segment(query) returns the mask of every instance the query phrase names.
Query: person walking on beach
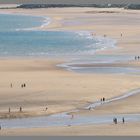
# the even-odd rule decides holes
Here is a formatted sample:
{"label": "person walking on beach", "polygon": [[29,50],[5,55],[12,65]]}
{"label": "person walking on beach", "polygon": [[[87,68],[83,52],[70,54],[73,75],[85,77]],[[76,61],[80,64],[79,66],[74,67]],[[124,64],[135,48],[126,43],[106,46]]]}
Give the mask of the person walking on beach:
{"label": "person walking on beach", "polygon": [[13,86],[11,82],[10,86],[12,89]]}
{"label": "person walking on beach", "polygon": [[115,124],[117,124],[118,120],[117,122],[117,117],[115,120]]}
{"label": "person walking on beach", "polygon": [[102,97],[100,101],[102,102],[102,100],[103,102]]}
{"label": "person walking on beach", "polygon": [[19,111],[22,112],[22,108],[21,106]]}
{"label": "person walking on beach", "polygon": [[48,109],[48,107],[46,107],[45,110],[46,112]]}
{"label": "person walking on beach", "polygon": [[73,113],[71,116],[71,119],[75,118],[74,117]]}
{"label": "person walking on beach", "polygon": [[10,106],[8,111],[10,114],[11,110],[11,109]]}
{"label": "person walking on beach", "polygon": [[117,124],[117,118],[114,118],[113,120],[114,124]]}
{"label": "person walking on beach", "polygon": [[23,84],[22,83],[21,88],[23,88]]}
{"label": "person walking on beach", "polygon": [[105,98],[103,97],[102,101],[103,99],[103,102],[105,102]]}
{"label": "person walking on beach", "polygon": [[23,87],[26,87],[26,84],[24,82]]}
{"label": "person walking on beach", "polygon": [[124,125],[125,121],[124,117],[123,116],[122,121]]}

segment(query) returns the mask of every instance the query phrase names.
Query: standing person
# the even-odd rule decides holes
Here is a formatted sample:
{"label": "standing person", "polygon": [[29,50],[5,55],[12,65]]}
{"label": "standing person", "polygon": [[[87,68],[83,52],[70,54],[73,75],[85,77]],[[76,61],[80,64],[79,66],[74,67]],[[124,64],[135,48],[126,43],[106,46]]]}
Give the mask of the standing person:
{"label": "standing person", "polygon": [[117,118],[114,118],[113,120],[114,124],[117,124]]}
{"label": "standing person", "polygon": [[20,112],[22,112],[22,107],[20,107]]}
{"label": "standing person", "polygon": [[11,110],[11,109],[10,106],[8,111],[10,114]]}
{"label": "standing person", "polygon": [[71,116],[71,119],[75,118],[74,117],[73,113]]}
{"label": "standing person", "polygon": [[118,122],[116,117],[116,121],[115,121],[117,125]]}
{"label": "standing person", "polygon": [[103,101],[102,97],[100,101],[102,102]]}
{"label": "standing person", "polygon": [[12,89],[13,86],[11,82],[10,86]]}
{"label": "standing person", "polygon": [[47,112],[48,108],[48,107],[46,107],[45,109]]}
{"label": "standing person", "polygon": [[26,87],[26,84],[24,82],[23,87]]}
{"label": "standing person", "polygon": [[124,125],[125,121],[124,117],[123,116],[122,121]]}
{"label": "standing person", "polygon": [[0,126],[0,131],[2,128],[0,124]]}

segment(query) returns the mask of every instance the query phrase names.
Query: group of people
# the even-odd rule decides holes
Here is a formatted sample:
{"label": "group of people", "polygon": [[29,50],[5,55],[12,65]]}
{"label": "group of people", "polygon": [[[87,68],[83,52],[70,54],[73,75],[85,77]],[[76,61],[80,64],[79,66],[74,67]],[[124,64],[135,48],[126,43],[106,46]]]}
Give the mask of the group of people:
{"label": "group of people", "polygon": [[140,56],[135,56],[135,60],[140,60]]}
{"label": "group of people", "polygon": [[[118,123],[118,119],[117,118],[113,118],[113,123],[116,124]],[[124,116],[122,119],[122,122],[124,125],[125,121]]]}
{"label": "group of people", "polygon": [[[21,111],[23,110],[21,106],[19,108],[19,112],[23,112]],[[11,113],[11,108],[9,106],[8,112]]]}
{"label": "group of people", "polygon": [[[96,36],[96,33],[91,33],[92,36]],[[121,38],[123,35],[121,32],[120,34]],[[107,37],[107,35],[105,34],[102,36]]]}
{"label": "group of people", "polygon": [[101,102],[106,102],[104,101],[106,100],[104,96],[102,99],[101,97]]}
{"label": "group of people", "polygon": [[22,88],[25,88],[26,86],[25,82],[24,84],[21,85]]}
{"label": "group of people", "polygon": [[[25,88],[26,86],[26,84],[24,82],[22,85],[21,83],[21,88]],[[13,84],[11,82],[10,87],[13,88]]]}
{"label": "group of people", "polygon": [[[19,112],[23,112],[23,109],[20,105],[19,110]],[[11,113],[11,108],[9,106],[8,112]],[[45,111],[49,110],[48,109],[48,107],[45,107]]]}

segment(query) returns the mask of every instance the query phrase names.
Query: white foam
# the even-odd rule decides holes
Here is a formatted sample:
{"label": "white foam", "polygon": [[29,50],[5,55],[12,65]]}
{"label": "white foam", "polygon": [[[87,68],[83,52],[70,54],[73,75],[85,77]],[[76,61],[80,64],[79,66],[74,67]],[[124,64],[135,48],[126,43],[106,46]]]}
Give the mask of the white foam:
{"label": "white foam", "polygon": [[51,18],[49,17],[43,17],[46,19],[43,21],[43,25],[42,23],[41,28],[43,28],[47,26],[51,23]]}
{"label": "white foam", "polygon": [[[39,26],[29,28],[17,29],[15,30],[18,31],[36,31],[41,29],[47,26],[51,23],[51,18],[50,17],[42,16],[37,16],[35,17],[40,17],[44,18],[43,23]],[[26,15],[29,16],[31,15]]]}
{"label": "white foam", "polygon": [[[89,57],[90,54],[90,56],[95,55],[96,52],[111,48],[116,48],[116,45],[117,41],[113,39],[107,37],[97,36],[93,36],[90,32],[86,31],[79,31],[81,32],[76,32],[78,35],[83,37],[83,36],[88,38],[89,39],[94,39],[96,43],[95,43],[88,46],[84,46],[88,48],[86,49],[90,49],[88,50],[84,49],[86,50],[80,50],[77,52],[74,53],[81,56],[85,56]],[[84,62],[80,63],[80,62],[77,63],[75,59],[75,62],[73,59],[73,62],[66,63],[57,65],[58,67],[62,67],[69,71],[73,71],[74,70],[78,68],[71,65],[75,64],[84,64],[82,63]],[[87,62],[88,64],[91,62]],[[105,62],[106,64],[106,61]]]}
{"label": "white foam", "polygon": [[78,32],[75,33],[78,33],[79,36],[83,36],[89,39],[91,39],[95,40],[95,43],[87,46],[84,46],[90,50],[84,50],[77,52],[81,55],[86,55],[90,54],[88,55],[93,55],[98,51],[102,51],[109,48],[114,48],[116,47],[116,43],[117,41],[108,37],[97,36],[93,36],[93,34],[91,32],[87,31],[82,31]]}
{"label": "white foam", "polygon": [[29,53],[28,56],[47,56],[49,54],[46,52],[41,52],[37,53]]}
{"label": "white foam", "polygon": [[77,31],[79,32],[75,32],[80,36],[85,37],[89,39],[93,39],[92,33],[88,31]]}

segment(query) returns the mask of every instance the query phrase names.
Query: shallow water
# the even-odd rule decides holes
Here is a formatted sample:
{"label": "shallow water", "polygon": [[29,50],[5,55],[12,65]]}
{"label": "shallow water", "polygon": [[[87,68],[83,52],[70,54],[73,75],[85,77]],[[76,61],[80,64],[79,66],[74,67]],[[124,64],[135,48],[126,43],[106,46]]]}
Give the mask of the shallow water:
{"label": "shallow water", "polygon": [[86,109],[93,108],[93,109],[98,106],[100,106],[104,104],[107,104],[115,101],[124,99],[137,94],[140,94],[140,88],[136,89],[135,89],[125,93],[123,95],[114,97],[110,99],[108,99],[102,104],[102,102],[98,101],[93,103],[86,107],[85,106]]}
{"label": "shallow water", "polygon": [[8,14],[0,14],[0,32],[13,31],[28,29],[35,27],[42,26],[40,25],[44,24],[45,20],[46,19],[42,17],[22,15]]}
{"label": "shallow water", "polygon": [[[57,57],[62,56],[65,58],[65,56],[73,57],[77,56],[81,57],[84,55],[88,55],[88,53],[92,53],[94,54],[96,50],[102,48],[102,42],[103,44],[105,40],[100,41],[96,38],[89,39],[84,36],[81,36],[77,33],[71,32],[67,32],[47,31],[19,31],[11,32],[7,31],[9,32],[0,32],[0,43],[1,41],[0,48],[0,56],[20,56],[18,57],[31,56],[31,57],[40,56],[38,57],[45,56]],[[86,47],[90,45],[93,47],[88,48]],[[98,47],[97,42],[101,44],[101,46],[98,43]]]}
{"label": "shallow water", "polygon": [[[122,122],[122,117],[124,117],[126,122],[131,122],[140,121],[140,114],[127,114],[103,115],[99,115],[81,116],[77,115],[72,119],[71,120],[71,115],[68,114],[72,112],[77,112],[80,110],[74,110],[70,112],[66,112],[48,116],[38,117],[29,118],[15,119],[6,119],[0,120],[0,124],[1,124],[3,128],[28,128],[43,127],[62,126],[80,125],[97,124],[108,124],[113,122],[113,118],[116,117],[117,117],[118,121],[121,122]],[[129,92],[128,92],[121,96],[115,97],[111,99],[106,100],[103,104],[99,101],[93,103],[85,107],[84,109],[89,109],[90,107],[93,109],[98,106],[100,106],[111,102],[124,99],[129,97],[140,93],[140,89],[136,89]]]}
{"label": "shallow water", "polygon": [[75,57],[81,58],[84,56],[90,56],[94,55],[97,50],[100,50],[111,47],[115,47],[115,40],[108,38],[93,36],[88,32],[86,31],[75,32],[53,31],[41,31],[37,30],[37,27],[42,27],[47,24],[51,23],[51,19],[50,19],[46,17],[39,17],[23,15],[16,15],[0,14],[0,56],[5,57],[16,57],[14,56],[23,57],[28,57],[26,56],[35,57],[58,57],[77,58]]}
{"label": "shallow water", "polygon": [[70,70],[78,73],[87,73],[89,74],[91,73],[102,74],[100,73],[105,74],[133,74],[140,73],[140,69],[136,68],[126,67],[73,67],[71,68],[70,69]]}
{"label": "shallow water", "polygon": [[[74,72],[86,74],[92,74],[90,73],[101,74],[138,74],[140,73],[140,69],[137,67],[127,67],[123,66],[119,67],[112,67],[114,66],[105,67],[105,64],[111,64],[125,62],[130,61],[134,59],[134,56],[128,55],[127,56],[123,55],[95,55],[93,56],[84,56],[80,58],[75,59],[71,59],[71,61],[69,62],[57,65],[59,67],[61,67],[67,70]],[[96,67],[96,64],[103,64],[103,66]],[[84,66],[82,68],[82,65],[86,65]],[[89,67],[87,66],[90,65]]]}
{"label": "shallow water", "polygon": [[60,115],[56,115],[47,117],[43,117],[31,118],[25,119],[7,120],[2,120],[1,122],[2,128],[38,128],[43,127],[41,128],[47,127],[64,126],[73,126],[77,125],[100,124],[109,124],[113,123],[113,119],[115,116],[118,120],[118,122],[122,122],[122,118],[124,117],[126,122],[133,122],[140,121],[140,114],[129,114],[113,115],[91,116],[75,116],[74,119],[71,119],[71,116],[64,115],[62,114],[58,114]]}

